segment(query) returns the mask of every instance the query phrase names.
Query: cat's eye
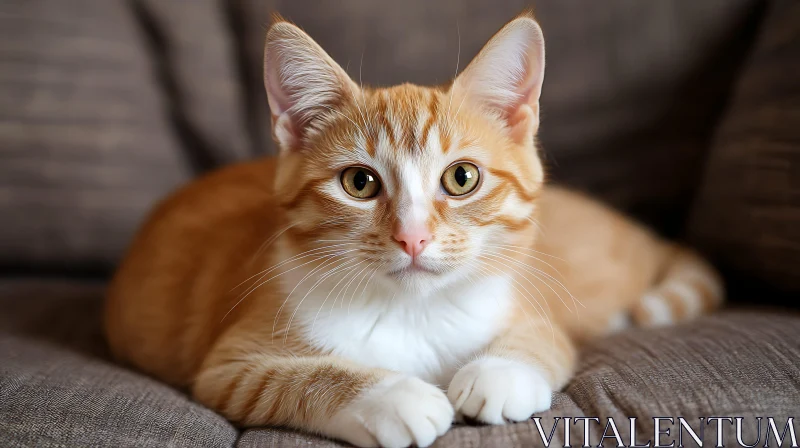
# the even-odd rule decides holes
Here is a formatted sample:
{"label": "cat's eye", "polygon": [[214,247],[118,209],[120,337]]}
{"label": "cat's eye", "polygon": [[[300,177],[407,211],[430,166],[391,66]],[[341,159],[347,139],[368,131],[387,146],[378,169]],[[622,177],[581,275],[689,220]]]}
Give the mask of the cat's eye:
{"label": "cat's eye", "polygon": [[342,173],[341,178],[341,183],[345,191],[350,195],[359,199],[367,199],[375,197],[380,191],[381,185],[379,178],[373,172],[366,168],[357,166],[345,169]]}
{"label": "cat's eye", "polygon": [[452,196],[460,196],[465,195],[471,192],[477,187],[480,175],[478,169],[474,164],[467,162],[461,162],[451,165],[444,173],[441,179],[441,183],[445,191]]}

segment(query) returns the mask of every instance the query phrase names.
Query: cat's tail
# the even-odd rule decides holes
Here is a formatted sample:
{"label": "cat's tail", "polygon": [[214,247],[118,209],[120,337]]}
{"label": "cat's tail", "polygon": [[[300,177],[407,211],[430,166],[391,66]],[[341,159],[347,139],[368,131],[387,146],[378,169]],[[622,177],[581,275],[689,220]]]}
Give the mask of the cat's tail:
{"label": "cat's tail", "polygon": [[710,264],[693,251],[681,246],[672,246],[665,257],[661,275],[652,288],[634,305],[631,315],[633,322],[639,326],[654,326],[665,325],[690,319],[711,312],[720,306],[724,300],[724,287],[720,276]]}

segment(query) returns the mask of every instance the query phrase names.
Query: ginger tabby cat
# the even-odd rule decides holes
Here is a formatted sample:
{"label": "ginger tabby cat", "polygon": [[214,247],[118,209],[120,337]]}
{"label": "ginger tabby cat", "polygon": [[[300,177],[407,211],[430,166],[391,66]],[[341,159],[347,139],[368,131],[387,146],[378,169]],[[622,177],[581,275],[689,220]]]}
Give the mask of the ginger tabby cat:
{"label": "ginger tabby cat", "polygon": [[551,394],[571,380],[578,342],[633,324],[656,325],[690,318],[718,306],[724,298],[716,272],[689,250],[669,243],[600,204],[575,193],[548,186],[536,144],[545,57],[542,29],[530,15],[522,14],[500,30],[449,87],[427,87],[406,84],[388,88],[361,88],[303,30],[278,19],[266,36],[264,75],[280,156],[231,166],[195,181],[160,204],[135,239],[109,290],[105,330],[117,358],[192,394],[195,399],[241,426],[280,425],[318,433],[362,446],[426,446],[447,431],[455,417],[466,416],[490,424],[521,421],[551,406]]}

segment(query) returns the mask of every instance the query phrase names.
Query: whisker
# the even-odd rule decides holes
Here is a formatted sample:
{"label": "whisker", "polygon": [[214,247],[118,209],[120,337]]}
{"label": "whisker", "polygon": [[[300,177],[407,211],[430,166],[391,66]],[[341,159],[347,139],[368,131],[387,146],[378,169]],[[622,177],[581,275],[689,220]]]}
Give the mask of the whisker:
{"label": "whisker", "polygon": [[[524,265],[551,280],[554,282],[569,295],[573,302],[576,308],[576,314],[577,312],[577,307],[576,303],[579,304],[585,308],[585,305],[583,304],[576,298],[571,293],[562,282],[543,270],[524,263]],[[530,257],[542,261],[535,257],[522,253],[519,254]],[[506,256],[499,253],[494,253],[498,256]],[[552,268],[564,278],[554,267],[550,266]],[[510,252],[519,252],[513,250]]]}
{"label": "whisker", "polygon": [[[502,261],[498,261],[497,259],[489,258],[484,255],[478,255],[479,258],[481,258],[498,263],[506,268],[511,270],[522,277],[535,289],[539,296],[547,307],[547,312],[552,312],[548,302],[545,298],[540,289],[533,284],[527,277],[523,275],[517,270],[513,267],[506,263]],[[532,295],[522,284],[518,282],[523,289],[527,292]],[[543,313],[544,311],[544,307],[542,307]],[[539,302],[537,299],[537,303]]]}
{"label": "whisker", "polygon": [[[359,72],[359,86],[361,93],[361,97],[365,111],[367,110],[366,101],[363,88],[362,75],[364,49],[362,49],[362,54],[360,59]],[[368,123],[367,126],[370,132],[374,134],[375,132],[374,128],[371,122],[369,122],[365,117],[365,122]]]}
{"label": "whisker", "polygon": [[[458,45],[457,58],[457,62],[455,71],[453,79],[455,80],[457,77],[460,64],[461,42],[460,31],[460,27],[458,21],[457,22]],[[451,117],[450,115],[451,109],[452,99],[454,90],[451,83],[450,95],[449,96],[447,113],[448,121]],[[448,131],[449,134],[449,128]]]}
{"label": "whisker", "polygon": [[[337,259],[337,257],[341,257],[341,254],[330,254],[321,258],[326,258],[320,265],[313,268],[307,273],[304,276],[295,286],[286,297],[279,308],[274,319],[273,323],[272,334],[274,338],[276,324],[279,317],[284,307],[296,289],[307,279],[312,275],[320,270],[326,266],[331,262],[335,262]],[[354,256],[350,256],[346,258],[351,258]]]}
{"label": "whisker", "polygon": [[539,222],[535,220],[530,217],[526,217],[526,219],[532,223],[537,229],[542,236],[545,233]]}
{"label": "whisker", "polygon": [[250,264],[254,263],[255,261],[261,254],[264,251],[285,232],[299,224],[300,223],[294,223],[285,227],[280,231],[275,234],[264,242],[259,248],[256,252],[251,259]]}
{"label": "whisker", "polygon": [[[457,117],[463,104],[465,100],[468,95],[464,94],[454,116],[456,116]],[[450,123],[448,131],[454,127],[455,123],[452,119],[452,117],[449,118]],[[467,91],[471,88],[472,80],[471,78],[469,85],[468,83],[467,87],[466,91]]]}
{"label": "whisker", "polygon": [[[536,305],[521,291],[513,283],[511,286],[527,301],[542,320],[546,322],[551,331],[552,336],[554,340],[554,330],[549,318],[542,314],[544,308],[541,313]],[[524,314],[529,325],[534,332],[535,329],[529,314],[527,312],[524,307],[520,307]],[[474,260],[479,263],[480,263],[488,268],[496,269],[501,274],[499,275],[508,276],[498,268],[480,260]],[[520,283],[511,277],[511,280],[518,284]],[[535,298],[533,302],[537,302]]]}
{"label": "whisker", "polygon": [[251,279],[260,275],[264,277],[275,269],[285,264],[310,256],[318,255],[327,251],[335,251],[341,249],[333,249],[333,248],[346,245],[347,244],[333,244],[335,245],[330,245],[308,250],[294,256],[252,275],[231,289],[230,292],[232,292]]}
{"label": "whisker", "polygon": [[501,244],[485,244],[486,246],[499,247],[506,248],[519,249],[526,251],[534,252],[542,255],[556,259],[568,264],[569,264],[569,261],[559,257],[528,247],[515,245]]}
{"label": "whisker", "polygon": [[489,247],[516,253],[535,260],[549,267],[555,271],[557,275],[561,277],[562,280],[566,281],[566,279],[562,273],[553,265],[533,255],[518,251],[513,249],[521,249],[530,251],[551,257],[564,262],[569,266],[571,264],[566,260],[531,248],[527,248],[523,246],[507,245],[503,245],[483,244],[487,247]]}
{"label": "whisker", "polygon": [[[492,296],[494,302],[498,310],[498,311],[502,312],[501,307],[496,297]],[[484,269],[480,266],[475,264],[475,263],[471,261],[467,261],[467,263],[472,265],[474,269],[475,268],[478,269]],[[526,315],[526,320],[532,328],[532,324],[529,317],[528,318],[527,313],[525,313]],[[475,282],[470,278],[472,277],[467,277],[474,286]],[[484,274],[482,278],[488,278],[488,274]]]}
{"label": "whisker", "polygon": [[318,286],[324,282],[324,280],[335,274],[349,263],[357,260],[351,258],[343,260],[341,264],[332,268],[322,275],[311,288],[306,293],[295,308],[288,322],[286,330],[284,334],[284,345],[285,345],[294,318],[305,300],[316,288]]}
{"label": "whisker", "polygon": [[[357,96],[353,89],[351,84],[350,88],[351,94],[356,105],[360,115],[365,129],[369,127],[365,116],[358,102]],[[363,65],[363,50],[362,52],[361,61],[361,65]],[[367,137],[366,132],[364,136],[366,139]],[[362,71],[360,66],[359,73]],[[361,92],[362,97],[364,92]]]}
{"label": "whisker", "polygon": [[[225,318],[240,304],[251,294],[257,289],[272,280],[281,276],[282,275],[306,265],[320,260],[326,258],[335,256],[338,254],[333,254],[329,255],[323,255],[297,266],[282,272],[271,277],[266,280],[262,281],[248,290],[231,308],[223,317],[220,322],[224,321]],[[358,249],[354,249],[349,251],[343,252],[339,254],[350,252],[357,250]]]}
{"label": "whisker", "polygon": [[[517,285],[525,290],[526,294],[521,291],[517,286],[511,285],[533,308],[542,320],[546,322],[552,333],[554,339],[554,330],[550,319],[543,306],[539,302],[521,283],[511,276],[508,277]],[[491,264],[480,260],[475,260],[487,266],[497,270],[504,275],[508,275],[502,271],[502,270]],[[530,299],[534,299],[532,303]]]}
{"label": "whisker", "polygon": [[359,125],[349,117],[344,114],[341,112],[326,105],[322,104],[318,104],[318,105],[326,108],[333,112],[335,112],[349,121],[361,132],[362,136],[367,137],[366,131]]}
{"label": "whisker", "polygon": [[[355,294],[360,286],[362,282],[363,282],[367,275],[366,271],[363,276],[361,278],[358,283],[355,287],[353,291],[353,295],[351,295],[350,300],[348,304],[348,315],[349,315],[352,302],[356,294]],[[342,303],[344,301],[344,297],[343,299]]]}
{"label": "whisker", "polygon": [[[373,278],[376,273],[385,263],[385,262],[375,267],[375,268],[365,284],[364,283],[364,287],[360,296],[360,299],[363,303],[364,295],[366,292],[367,287]],[[352,304],[352,299],[348,306],[348,314],[350,309],[350,305]],[[357,292],[357,287],[356,290]]]}
{"label": "whisker", "polygon": [[[353,260],[356,256],[350,256],[342,258],[335,255],[331,255],[324,262],[307,273],[295,286],[286,297],[279,308],[274,319],[273,323],[272,336],[274,341],[275,329],[279,317],[285,305],[286,305],[296,289],[310,277],[310,276],[319,271],[332,262],[341,264],[342,261]],[[326,272],[330,272],[332,268],[331,266]]]}
{"label": "whisker", "polygon": [[[521,267],[543,283],[556,295],[564,306],[568,309],[570,308],[557,291],[540,277],[533,271],[539,271],[538,269],[534,268],[527,264],[501,254],[489,252],[485,255],[505,260],[516,265]],[[515,271],[527,281],[532,284],[531,280],[521,273],[515,270]],[[575,312],[577,315],[577,306],[573,299],[573,304],[575,307]]]}
{"label": "whisker", "polygon": [[396,297],[397,295],[397,290],[395,290],[391,298],[388,303],[388,306],[392,306],[391,305]]}
{"label": "whisker", "polygon": [[342,307],[348,290],[350,286],[356,278],[378,260],[373,260],[366,266],[362,268],[359,272],[352,276],[344,288],[336,297],[330,311],[329,315],[332,315],[333,309],[341,294],[342,300],[342,304],[341,302],[340,308]]}
{"label": "whisker", "polygon": [[[348,275],[345,275],[334,285],[326,296],[319,308],[319,309],[313,321],[311,328],[311,332],[313,333],[314,327],[320,312],[328,300],[335,289],[346,279],[347,279]],[[368,260],[363,260],[358,263],[354,265],[350,266],[344,271],[348,274],[357,267]]]}

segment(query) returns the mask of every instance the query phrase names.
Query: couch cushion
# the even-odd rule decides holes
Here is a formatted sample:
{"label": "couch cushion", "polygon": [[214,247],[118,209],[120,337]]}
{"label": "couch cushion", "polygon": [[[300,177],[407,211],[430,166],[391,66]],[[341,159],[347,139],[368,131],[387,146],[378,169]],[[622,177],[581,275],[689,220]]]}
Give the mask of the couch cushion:
{"label": "couch cushion", "polygon": [[[625,427],[629,416],[638,417],[637,432],[642,435],[642,443],[653,436],[653,417],[684,417],[697,431],[699,417],[727,416],[744,418],[746,441],[751,444],[750,435],[755,441],[755,417],[774,417],[782,430],[789,417],[795,417],[800,406],[800,340],[800,314],[750,311],[727,311],[684,324],[655,330],[637,329],[596,341],[584,348],[580,367],[576,376],[565,391],[587,416],[613,417]],[[714,424],[705,428],[705,440],[713,446],[716,435]],[[726,424],[724,436],[730,445],[734,445],[735,430]],[[677,424],[661,426],[677,435]],[[602,429],[593,425],[595,441],[599,439]],[[629,440],[629,428],[619,428],[625,440]]]}
{"label": "couch cushion", "polygon": [[[39,281],[0,282],[0,374],[0,446],[230,446],[236,443],[242,447],[269,446],[344,446],[322,438],[281,429],[248,429],[237,439],[237,431],[220,416],[192,402],[184,394],[109,361],[100,328],[102,285]],[[726,416],[744,417],[746,441],[755,440],[755,416],[773,417],[782,430],[788,416],[795,416],[800,400],[800,338],[800,314],[730,310],[679,326],[652,330],[633,330],[595,341],[583,348],[577,375],[564,391],[555,394],[553,408],[539,416],[547,433],[558,417],[613,417],[625,442],[631,437],[627,417],[637,417],[638,442],[653,438],[653,416],[683,418],[696,423],[698,417]],[[439,447],[516,446],[542,446],[533,421],[503,426],[457,426],[436,443]],[[582,445],[582,423],[572,425],[573,446]],[[589,430],[595,446],[604,429],[593,423]],[[704,438],[711,445],[716,436],[715,425],[705,427]],[[560,421],[553,446],[563,446],[563,425]],[[735,431],[728,423],[723,427],[725,440],[734,440]],[[675,436],[677,423],[664,425]]]}
{"label": "couch cushion", "polygon": [[[183,144],[194,146],[196,151],[206,152],[205,168],[249,157],[257,152],[249,138],[245,102],[239,72],[237,43],[233,40],[237,30],[225,12],[231,2],[220,2],[216,0],[194,0],[190,2],[166,2],[162,0],[146,0],[137,3],[137,14],[147,34],[152,57],[161,68],[162,80],[171,86],[165,92],[174,124],[182,132]],[[268,121],[260,126],[268,127]]]}
{"label": "couch cushion", "polygon": [[17,282],[1,281],[0,286],[0,381],[0,447],[63,447],[67,446],[140,447],[214,447],[233,446],[238,434],[237,430],[217,414],[193,402],[183,394],[152,379],[109,362],[100,327],[102,285],[70,282]]}
{"label": "couch cushion", "polygon": [[729,108],[715,136],[702,185],[697,198],[688,231],[693,243],[705,250],[731,275],[733,292],[764,290],[763,285],[777,286],[790,295],[785,303],[797,306],[796,293],[800,292],[800,127],[800,81],[800,25],[800,1],[785,0],[772,2],[755,49],[749,59],[738,83]]}
{"label": "couch cushion", "polygon": [[183,153],[170,127],[160,86],[139,23],[129,7],[134,2],[81,0],[66,2],[58,0],[0,1],[0,199],[0,271],[41,270],[69,272],[109,271],[120,255],[144,212],[163,194],[194,175],[188,154]]}

